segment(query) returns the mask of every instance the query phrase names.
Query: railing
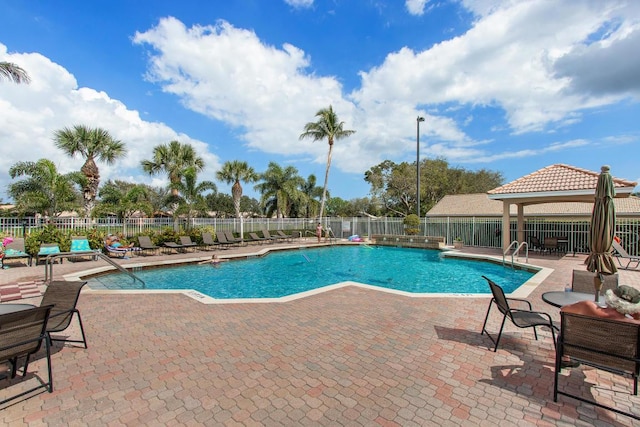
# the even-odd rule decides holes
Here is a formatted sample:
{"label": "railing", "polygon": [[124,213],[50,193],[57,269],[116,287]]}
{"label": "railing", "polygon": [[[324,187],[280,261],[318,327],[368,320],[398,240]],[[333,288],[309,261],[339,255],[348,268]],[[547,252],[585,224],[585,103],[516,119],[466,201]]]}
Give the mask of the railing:
{"label": "railing", "polygon": [[123,267],[105,254],[97,250],[95,251],[73,252],[63,252],[47,255],[45,259],[45,273],[44,282],[47,283],[53,279],[53,267],[56,259],[75,258],[85,256],[89,256],[102,259],[114,267],[121,272],[131,277],[134,282],[138,281],[142,284],[143,288],[146,286],[145,282],[130,271]]}
{"label": "railing", "polygon": [[[517,241],[512,241],[510,245],[508,247],[503,253],[503,267],[505,264],[505,257],[515,246],[517,249],[519,242]],[[511,265],[513,268],[514,264],[514,254],[518,250],[516,249],[513,254],[512,252],[511,254]]]}
{"label": "railing", "polygon": [[528,262],[528,243],[526,242],[522,242],[517,248],[514,252],[513,256],[515,256],[518,261],[519,259],[519,254],[521,249],[524,248],[525,250],[525,257],[527,264]]}
{"label": "railing", "polygon": [[[130,218],[123,220],[112,218],[93,219],[73,218],[54,218],[53,222],[59,229],[72,231],[77,235],[95,228],[104,233],[122,233],[127,236],[133,236],[159,230],[168,227],[178,230],[191,227],[211,227],[217,230],[231,231],[258,232],[262,229],[291,231],[296,230],[303,231],[303,235],[315,235],[315,227],[318,219],[300,218],[250,218],[246,219],[194,218],[187,222],[185,218],[175,221],[171,218]],[[421,219],[419,236],[443,236],[446,242],[453,242],[455,237],[461,237],[467,247],[502,248],[502,217],[426,217]],[[533,236],[544,242],[544,237],[567,236],[567,252],[587,253],[589,249],[589,219],[564,219],[560,217],[540,218],[542,217],[525,218],[523,233],[527,242]],[[339,218],[330,217],[322,220],[326,227],[332,228],[335,238],[344,238],[356,234],[361,236],[384,235],[404,235],[403,218],[382,217],[378,218],[362,217]],[[622,240],[622,245],[631,256],[640,256],[640,212],[637,218],[616,218],[616,233]],[[31,232],[40,230],[47,225],[47,221],[34,218],[0,218],[0,232],[19,238]],[[510,241],[518,239],[517,221],[512,219],[508,232]]]}

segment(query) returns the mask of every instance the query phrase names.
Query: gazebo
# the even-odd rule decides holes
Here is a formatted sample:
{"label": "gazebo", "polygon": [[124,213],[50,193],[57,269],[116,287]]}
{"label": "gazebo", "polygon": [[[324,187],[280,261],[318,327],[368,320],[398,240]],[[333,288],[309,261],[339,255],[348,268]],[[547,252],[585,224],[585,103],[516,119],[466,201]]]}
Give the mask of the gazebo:
{"label": "gazebo", "polygon": [[[565,202],[585,202],[594,203],[595,193],[599,172],[591,171],[564,164],[555,164],[544,168],[487,192],[489,199],[503,201],[502,230],[510,230],[510,208],[512,204],[517,206],[517,239],[519,243],[526,240],[524,225],[524,206],[537,204]],[[617,198],[625,198],[631,195],[638,183],[613,177],[614,184]],[[509,232],[503,232],[502,237],[502,247],[505,251],[511,244]]]}

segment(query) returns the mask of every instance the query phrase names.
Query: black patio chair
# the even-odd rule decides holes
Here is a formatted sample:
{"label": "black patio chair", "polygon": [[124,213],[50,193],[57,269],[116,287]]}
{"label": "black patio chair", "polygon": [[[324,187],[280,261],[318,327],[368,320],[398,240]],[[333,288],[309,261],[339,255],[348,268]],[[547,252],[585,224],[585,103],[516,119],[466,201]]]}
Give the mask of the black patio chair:
{"label": "black patio chair", "polygon": [[[485,333],[495,345],[494,352],[497,351],[498,346],[505,323],[507,318],[516,326],[520,328],[533,328],[536,340],[538,339],[536,327],[540,326],[546,326],[551,330],[554,348],[556,344],[556,338],[555,334],[558,329],[554,324],[549,314],[542,312],[532,311],[531,303],[525,299],[511,298],[506,297],[502,288],[494,282],[485,276],[481,276],[489,283],[493,296],[488,308],[484,321],[481,334]],[[487,322],[493,303],[497,306],[500,312],[503,316],[499,332],[496,338],[492,337],[486,329]],[[529,310],[515,309],[511,308],[509,304],[512,301],[525,304]]]}
{"label": "black patio chair", "polygon": [[537,252],[541,252],[544,250],[543,246],[538,237],[534,236],[530,236],[530,249]]}
{"label": "black patio chair", "polygon": [[0,401],[0,405],[11,401],[41,388],[45,388],[49,392],[53,392],[53,386],[49,337],[46,331],[46,326],[52,306],[47,305],[0,315],[0,362],[8,362],[11,367],[10,377],[15,379],[17,372],[18,358],[25,357],[22,376],[24,378],[27,372],[30,356],[36,353],[40,350],[43,340],[45,344],[48,371],[48,381],[44,382],[41,377],[37,386],[36,386]]}
{"label": "black patio chair", "polygon": [[[47,324],[46,332],[49,336],[51,341],[59,341],[77,343],[82,343],[86,350],[87,344],[85,334],[81,318],[80,313],[76,306],[82,287],[88,282],[84,281],[51,281],[47,287],[43,295],[41,306],[49,305],[53,305]],[[55,338],[51,337],[51,333],[58,333],[68,329],[75,313],[77,317],[82,337],[81,341],[65,338]]]}

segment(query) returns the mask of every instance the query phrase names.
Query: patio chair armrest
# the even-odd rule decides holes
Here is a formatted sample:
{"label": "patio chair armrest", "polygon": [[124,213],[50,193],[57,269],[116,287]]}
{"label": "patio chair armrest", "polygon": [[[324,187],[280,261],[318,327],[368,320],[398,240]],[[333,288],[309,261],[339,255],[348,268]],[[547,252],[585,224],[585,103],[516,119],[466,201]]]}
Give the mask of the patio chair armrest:
{"label": "patio chair armrest", "polygon": [[528,306],[530,312],[532,308],[531,302],[525,299],[517,298],[507,298],[507,301],[512,302],[512,301],[524,303]]}

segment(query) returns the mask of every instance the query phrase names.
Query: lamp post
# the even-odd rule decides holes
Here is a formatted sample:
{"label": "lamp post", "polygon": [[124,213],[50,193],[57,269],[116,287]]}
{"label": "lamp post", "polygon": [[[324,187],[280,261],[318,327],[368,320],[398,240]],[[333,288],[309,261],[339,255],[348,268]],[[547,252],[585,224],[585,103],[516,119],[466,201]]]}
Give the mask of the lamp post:
{"label": "lamp post", "polygon": [[417,116],[417,122],[416,146],[417,156],[417,215],[420,219],[420,161],[419,150],[420,128],[420,123],[425,121],[424,117]]}

